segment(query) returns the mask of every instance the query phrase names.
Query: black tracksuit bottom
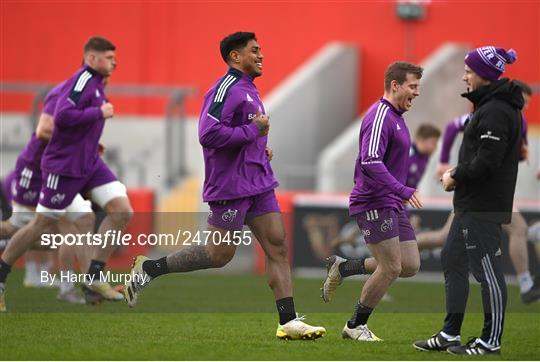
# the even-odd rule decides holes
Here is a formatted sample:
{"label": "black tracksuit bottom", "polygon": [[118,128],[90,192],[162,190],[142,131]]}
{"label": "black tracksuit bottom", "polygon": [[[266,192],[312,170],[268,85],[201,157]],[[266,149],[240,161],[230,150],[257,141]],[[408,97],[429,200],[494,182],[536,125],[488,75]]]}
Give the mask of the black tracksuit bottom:
{"label": "black tracksuit bottom", "polygon": [[464,317],[469,290],[469,269],[481,286],[484,315],[484,327],[480,338],[485,342],[495,347],[500,346],[507,300],[507,291],[501,264],[500,249],[502,237],[501,224],[486,220],[480,217],[478,213],[466,212],[460,212],[455,214],[446,243],[441,254],[441,258],[445,279],[446,303],[446,317],[444,323],[443,331],[450,335],[459,335]]}

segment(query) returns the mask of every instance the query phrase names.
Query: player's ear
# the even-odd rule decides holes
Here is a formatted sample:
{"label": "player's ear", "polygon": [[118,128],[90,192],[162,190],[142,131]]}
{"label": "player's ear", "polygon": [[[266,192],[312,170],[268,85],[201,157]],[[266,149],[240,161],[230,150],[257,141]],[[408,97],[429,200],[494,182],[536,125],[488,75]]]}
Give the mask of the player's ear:
{"label": "player's ear", "polygon": [[397,81],[398,80],[392,80],[391,83],[391,87],[392,91],[396,92],[399,87],[399,85]]}
{"label": "player's ear", "polygon": [[229,56],[230,62],[235,63],[240,63],[240,52],[237,50],[232,50],[229,54]]}

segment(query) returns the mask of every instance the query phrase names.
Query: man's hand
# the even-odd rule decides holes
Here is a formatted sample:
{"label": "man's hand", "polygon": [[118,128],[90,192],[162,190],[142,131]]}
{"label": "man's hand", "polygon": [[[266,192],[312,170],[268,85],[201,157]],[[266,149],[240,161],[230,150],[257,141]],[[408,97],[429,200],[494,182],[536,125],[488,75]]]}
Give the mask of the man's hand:
{"label": "man's hand", "polygon": [[98,145],[98,153],[101,157],[104,154],[106,147],[105,145],[100,142]]}
{"label": "man's hand", "polygon": [[255,117],[253,120],[257,126],[259,130],[259,136],[265,136],[268,134],[269,130],[269,118],[267,115],[263,115],[260,108],[259,109]]}
{"label": "man's hand", "polygon": [[446,163],[438,163],[436,170],[436,179],[438,179],[440,180],[445,172],[449,169],[451,169],[451,168],[450,164]]}
{"label": "man's hand", "polygon": [[526,161],[528,164],[529,158],[529,148],[527,144],[523,142],[521,146],[521,156],[522,160]]}
{"label": "man's hand", "polygon": [[413,208],[418,209],[423,207],[423,206],[420,200],[419,195],[417,191],[414,192],[414,193],[408,201],[407,201]]}
{"label": "man's hand", "polygon": [[440,180],[442,183],[444,191],[449,192],[453,191],[456,187],[456,183],[455,179],[453,179],[451,175],[450,175],[453,169],[452,167],[452,169],[448,169],[443,175]]}
{"label": "man's hand", "polygon": [[101,110],[104,118],[106,119],[111,118],[114,116],[114,111],[113,106],[111,103],[107,102],[101,106]]}
{"label": "man's hand", "polygon": [[265,153],[269,162],[270,161],[273,159],[273,151],[270,147],[266,147],[265,152]]}

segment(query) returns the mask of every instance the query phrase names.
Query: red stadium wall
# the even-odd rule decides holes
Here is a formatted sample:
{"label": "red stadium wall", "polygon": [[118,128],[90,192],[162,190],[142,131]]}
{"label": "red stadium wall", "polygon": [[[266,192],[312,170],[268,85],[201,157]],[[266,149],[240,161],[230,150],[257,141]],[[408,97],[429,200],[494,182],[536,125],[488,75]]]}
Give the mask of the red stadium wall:
{"label": "red stadium wall", "polygon": [[[1,54],[0,79],[4,81],[57,82],[69,76],[80,63],[82,43],[92,34],[101,34],[113,40],[118,46],[118,69],[113,79],[114,83],[153,84],[180,84],[197,86],[200,94],[188,103],[188,112],[197,114],[202,94],[225,69],[218,52],[218,43],[223,36],[237,30],[252,30],[257,33],[265,55],[265,74],[257,83],[263,95],[282,80],[310,56],[328,42],[337,40],[357,44],[362,50],[360,106],[359,113],[380,95],[382,75],[387,64],[393,60],[406,58],[405,42],[406,24],[395,16],[395,2],[300,2],[296,3],[266,2],[67,2],[3,1],[1,11]],[[515,48],[520,56],[518,62],[509,67],[508,75],[537,85],[540,81],[540,25],[540,1],[481,1],[434,1],[427,5],[427,17],[422,21],[412,25],[413,61],[420,61],[445,41],[466,43],[475,46],[490,44]],[[117,113],[161,114],[166,101],[114,98]],[[0,111],[25,111],[29,109],[31,98],[27,96],[1,94]],[[536,96],[527,114],[531,122],[540,124],[540,103]]]}

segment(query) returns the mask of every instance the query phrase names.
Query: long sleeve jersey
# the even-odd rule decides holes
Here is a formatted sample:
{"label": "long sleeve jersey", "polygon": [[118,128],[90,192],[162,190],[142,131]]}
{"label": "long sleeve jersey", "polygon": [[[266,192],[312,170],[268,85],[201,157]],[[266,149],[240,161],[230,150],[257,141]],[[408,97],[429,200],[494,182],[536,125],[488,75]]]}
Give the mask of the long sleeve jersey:
{"label": "long sleeve jersey", "polygon": [[[21,170],[25,167],[29,166],[33,169],[40,169],[41,161],[43,153],[47,144],[47,142],[37,138],[36,133],[33,132],[29,141],[17,158],[16,169]],[[42,112],[53,117],[58,97],[61,90],[64,85],[64,81],[49,91],[45,98]]]}
{"label": "long sleeve jersey", "polygon": [[52,136],[43,154],[41,167],[45,171],[71,177],[85,177],[93,171],[98,157],[98,143],[103,131],[105,120],[100,108],[107,100],[105,95],[102,75],[85,65],[66,81],[59,94],[54,115],[54,128]]}
{"label": "long sleeve jersey", "polygon": [[227,73],[214,84],[205,95],[199,121],[199,141],[202,146],[205,165],[205,177],[203,189],[203,198],[205,202],[214,201],[229,200],[256,195],[276,188],[279,184],[274,177],[272,169],[265,152],[267,141],[267,136],[259,137],[259,131],[253,120],[258,112],[265,114],[265,110],[252,77],[238,70],[230,68]]}
{"label": "long sleeve jersey", "polygon": [[391,208],[398,210],[403,209],[403,200],[408,200],[416,190],[405,185],[407,176],[409,152],[411,143],[410,134],[400,111],[396,110],[392,104],[385,99],[382,99],[371,106],[363,120],[361,126],[359,140],[359,154],[356,161],[354,177],[354,186],[350,196],[349,209],[350,216],[364,211],[379,208]]}

